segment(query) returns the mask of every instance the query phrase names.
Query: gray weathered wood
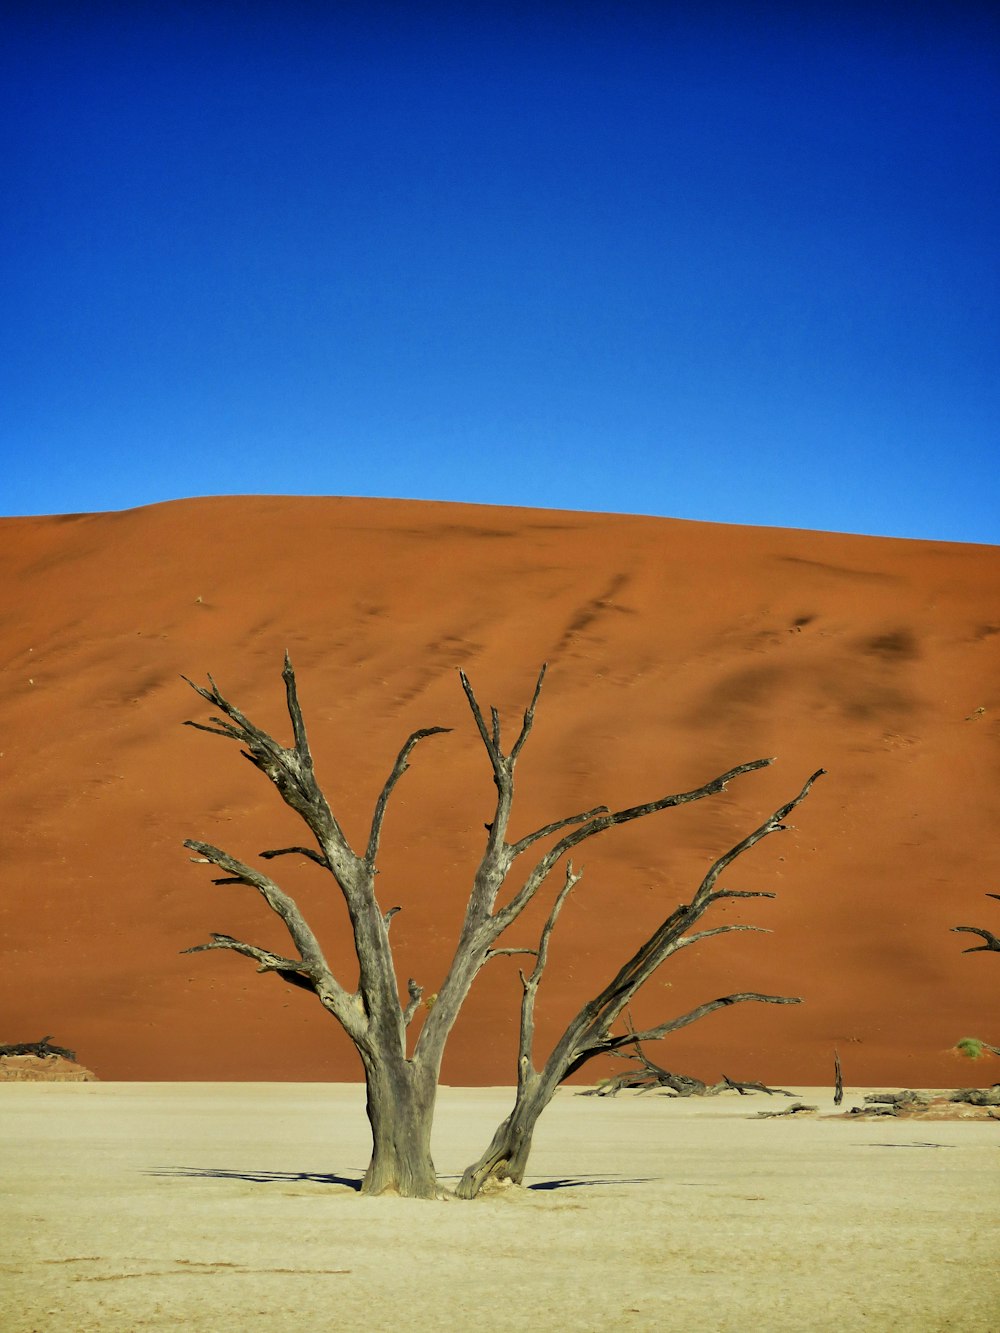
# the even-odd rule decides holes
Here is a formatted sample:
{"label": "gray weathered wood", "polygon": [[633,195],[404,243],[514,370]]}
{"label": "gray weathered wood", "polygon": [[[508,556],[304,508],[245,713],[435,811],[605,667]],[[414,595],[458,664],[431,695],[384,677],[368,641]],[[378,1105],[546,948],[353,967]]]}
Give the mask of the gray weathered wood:
{"label": "gray weathered wood", "polygon": [[[376,893],[377,860],[387,806],[417,744],[450,729],[430,726],[410,734],[399,753],[376,801],[364,852],[353,849],[317,781],[292,664],[286,655],[283,674],[293,744],[284,746],[258,727],[222,694],[211,676],[206,687],[187,682],[216,712],[209,723],[189,722],[196,729],[234,741],[306,825],[316,844],[276,848],[259,853],[263,861],[299,854],[331,876],[346,904],[359,971],[356,989],[348,990],[334,975],[318,941],[294,900],[268,875],[207,841],[187,840],[194,860],[223,871],[216,884],[241,884],[257,892],[285,926],[296,952],[287,956],[219,932],[187,953],[230,950],[257,963],[257,970],[314,993],[355,1044],[365,1072],[373,1151],[362,1189],[431,1198],[440,1192],[429,1147],[436,1092],[446,1042],[477,974],[492,957],[519,953],[535,960],[530,972],[523,971],[516,1102],[484,1156],[464,1174],[458,1193],[471,1198],[491,1179],[522,1179],[536,1120],[559,1084],[594,1055],[623,1049],[673,1032],[721,1008],[747,1002],[790,1005],[798,999],[746,991],[723,996],[641,1032],[615,1033],[612,1027],[638,989],[670,954],[710,937],[759,927],[734,924],[691,930],[709,908],[722,899],[774,897],[769,893],[723,889],[717,881],[735,860],[764,837],[785,827],[782,821],[805,797],[822,770],[812,775],[800,793],[714,863],[688,902],[675,909],[573,1020],[540,1071],[534,1067],[535,1001],[548,961],[549,944],[563,905],[582,875],[567,858],[572,849],[614,827],[720,793],[730,781],[770,765],[770,758],[744,763],[693,789],[616,811],[602,804],[547,824],[511,843],[506,837],[513,803],[515,767],[530,735],[546,669],[543,665],[511,749],[504,750],[501,719],[494,707],[486,718],[464,671],[459,678],[493,773],[496,801],[452,960],[410,1050],[406,1034],[424,990],[410,977],[404,994],[397,978],[388,925],[399,908],[382,909]],[[535,947],[499,941],[538,896],[560,864],[564,871]],[[503,895],[507,877],[519,858],[547,839],[549,843],[511,894]]]}
{"label": "gray weathered wood", "polygon": [[45,1036],[38,1041],[21,1043],[5,1044],[0,1044],[0,1057],[33,1055],[40,1058],[61,1057],[76,1062],[76,1053],[72,1050],[53,1045],[50,1036]]}

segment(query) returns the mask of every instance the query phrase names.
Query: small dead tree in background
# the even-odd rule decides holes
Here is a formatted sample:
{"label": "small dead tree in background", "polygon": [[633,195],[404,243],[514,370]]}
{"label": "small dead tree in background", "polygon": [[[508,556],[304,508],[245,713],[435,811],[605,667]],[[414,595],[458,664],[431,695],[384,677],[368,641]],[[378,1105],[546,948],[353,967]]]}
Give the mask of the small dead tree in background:
{"label": "small dead tree in background", "polygon": [[626,1071],[603,1080],[594,1087],[584,1089],[579,1096],[615,1097],[621,1090],[633,1090],[642,1093],[654,1091],[674,1098],[709,1097],[732,1091],[744,1096],[757,1092],[773,1095],[794,1096],[789,1090],[770,1087],[760,1082],[733,1080],[723,1073],[717,1083],[709,1084],[697,1078],[668,1070],[652,1061],[643,1049],[629,1022],[629,1030],[632,1034],[632,1050],[615,1050],[612,1055],[630,1066]]}
{"label": "small dead tree in background", "polygon": [[[363,853],[350,845],[317,782],[291,664],[286,655],[283,676],[294,743],[284,748],[223,696],[210,676],[208,689],[187,683],[222,715],[193,727],[234,740],[307,826],[316,845],[263,850],[265,861],[291,854],[305,856],[333,878],[348,908],[359,969],[358,989],[349,993],[333,974],[320,945],[295,901],[269,876],[211,844],[188,839],[184,845],[224,873],[215,884],[241,883],[255,890],[284,923],[297,953],[289,958],[221,933],[185,952],[221,949],[238,952],[292,984],[313,992],[354,1043],[364,1067],[374,1152],[361,1188],[366,1193],[397,1192],[408,1197],[434,1197],[439,1191],[429,1143],[444,1046],[477,974],[492,957],[517,953],[535,958],[531,973],[523,973],[517,1091],[514,1109],[497,1130],[487,1152],[465,1172],[458,1193],[473,1198],[489,1180],[522,1180],[536,1120],[561,1082],[592,1057],[666,1035],[724,1007],[751,1001],[774,1004],[799,1003],[799,999],[746,992],[716,998],[681,1016],[640,1032],[612,1033],[612,1027],[634,995],[666,958],[690,944],[732,931],[760,928],[733,924],[690,932],[706,911],[721,899],[774,897],[769,893],[718,888],[719,877],[737,858],[764,837],[785,827],[782,821],[806,797],[819,772],[813,775],[798,794],[715,862],[689,901],[676,908],[572,1021],[539,1071],[533,1061],[535,1003],[557,917],[581,875],[566,858],[577,845],[611,828],[721,792],[732,779],[770,765],[770,758],[739,765],[697,788],[617,811],[601,806],[554,821],[511,843],[506,838],[513,800],[515,766],[530,733],[545,673],[543,666],[511,750],[503,750],[499,714],[492,708],[488,725],[465,673],[460,673],[461,684],[492,767],[496,802],[452,962],[411,1050],[407,1031],[424,991],[411,977],[402,996],[388,932],[396,908],[384,911],[375,892],[376,861],[388,802],[418,743],[449,728],[433,727],[415,731],[402,747],[378,797]],[[506,947],[498,942],[542,890],[560,862],[565,870],[536,947]],[[510,894],[500,896],[515,862],[541,842],[550,844]]]}
{"label": "small dead tree in background", "polygon": [[[951,929],[956,933],[971,933],[981,938],[984,943],[964,949],[963,953],[984,952],[1000,952],[1000,938],[985,928],[966,926],[956,926]],[[977,1038],[962,1038],[955,1047],[960,1053],[972,1058],[979,1058],[984,1051],[1000,1056],[1000,1048]],[[1000,900],[1000,894],[989,893],[985,896]]]}

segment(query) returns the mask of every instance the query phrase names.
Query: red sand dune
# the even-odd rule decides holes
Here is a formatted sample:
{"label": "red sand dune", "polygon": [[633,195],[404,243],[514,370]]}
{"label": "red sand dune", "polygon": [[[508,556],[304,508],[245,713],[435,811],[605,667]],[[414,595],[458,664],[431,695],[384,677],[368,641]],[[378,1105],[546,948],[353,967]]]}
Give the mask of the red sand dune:
{"label": "red sand dune", "polygon": [[[712,525],[657,519],[390,501],[240,497],[184,501],[114,514],[0,520],[0,663],[2,946],[0,1041],[51,1033],[104,1079],[353,1079],[361,1073],[352,1048],[315,1001],[231,954],[181,955],[215,929],[284,951],[283,929],[248,889],[213,887],[206,867],[191,865],[181,840],[201,837],[242,856],[303,839],[295,820],[232,744],[180,725],[209,711],[179,678],[212,672],[224,692],[263,726],[287,736],[280,668],[286,647],[294,660],[320,778],[350,838],[363,843],[373,802],[404,738],[419,725],[454,727],[420,746],[390,808],[383,837],[381,903],[404,908],[392,926],[401,979],[413,975],[432,993],[442,977],[491,809],[491,774],[456,675],[464,666],[479,694],[514,729],[543,660],[551,663],[532,737],[521,758],[513,834],[601,802],[621,806],[697,785],[738,762],[777,755],[773,768],[735,781],[725,795],[616,830],[581,849],[586,873],[563,914],[539,1002],[539,1046],[697,880],[709,862],[823,766],[828,770],[786,833],[766,840],[733,870],[730,886],[778,891],[776,901],[733,902],[715,920],[751,920],[774,932],[716,938],[668,963],[635,1009],[638,1022],[662,1018],[727,991],[753,989],[804,997],[797,1008],[749,1005],[717,1014],[665,1042],[655,1053],[671,1069],[814,1085],[830,1082],[836,1045],[848,1084],[939,1085],[994,1080],[997,1062],[972,1067],[949,1052],[964,1034],[999,1040],[1000,958],[961,952],[974,938],[948,933],[955,923],[1000,927],[998,891],[1000,551],[996,548]],[[449,1083],[513,1082],[519,960],[506,957],[485,969],[453,1037],[443,1075]],[[343,981],[354,984],[343,910],[320,871],[282,861],[280,879],[301,900]],[[537,917],[509,943],[533,944]]]}

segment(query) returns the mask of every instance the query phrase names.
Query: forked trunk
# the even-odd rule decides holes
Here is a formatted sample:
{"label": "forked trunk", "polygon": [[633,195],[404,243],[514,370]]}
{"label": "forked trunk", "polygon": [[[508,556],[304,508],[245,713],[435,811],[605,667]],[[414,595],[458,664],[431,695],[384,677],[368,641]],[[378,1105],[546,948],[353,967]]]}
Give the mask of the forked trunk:
{"label": "forked trunk", "polygon": [[430,1144],[436,1090],[432,1081],[410,1062],[402,1059],[390,1063],[382,1060],[375,1064],[366,1060],[367,1110],[373,1141],[372,1157],[361,1187],[362,1193],[374,1194],[394,1193],[404,1197],[434,1199],[439,1193]]}
{"label": "forked trunk", "polygon": [[[672,953],[699,939],[754,927],[733,922],[693,933],[689,929],[719,899],[774,897],[771,892],[717,889],[718,878],[737,858],[767,835],[787,827],[783,820],[805,798],[821,770],[811,776],[799,794],[714,862],[689,901],[676,908],[569,1025],[539,1075],[532,1063],[535,997],[546,965],[549,940],[564,901],[580,877],[565,860],[565,882],[553,901],[536,949],[494,947],[543,888],[549,875],[578,844],[608,829],[721,792],[736,777],[770,765],[770,758],[742,764],[695,789],[615,811],[603,805],[554,821],[512,842],[506,838],[514,791],[514,767],[530,732],[546,668],[541,669],[517,739],[506,753],[501,745],[501,717],[494,707],[487,722],[464,673],[459,676],[492,766],[497,802],[452,964],[407,1059],[407,1028],[419,1005],[422,988],[410,978],[407,1003],[402,1004],[387,927],[398,906],[384,913],[375,894],[376,863],[387,804],[418,742],[448,729],[433,726],[413,732],[404,743],[378,798],[364,852],[352,848],[317,782],[291,663],[286,655],[283,677],[295,745],[287,748],[258,727],[221,694],[210,676],[208,688],[192,686],[220,715],[193,727],[240,743],[241,751],[272,783],[287,806],[305,822],[316,845],[273,848],[260,853],[265,861],[294,853],[331,874],[346,905],[353,928],[359,971],[357,992],[346,989],[334,975],[317,938],[293,898],[271,877],[206,842],[186,840],[195,860],[222,872],[215,884],[242,884],[258,893],[285,925],[293,946],[290,957],[219,932],[187,952],[229,950],[256,961],[260,973],[275,973],[286,983],[314,993],[356,1046],[364,1062],[373,1150],[361,1192],[430,1199],[440,1196],[430,1145],[437,1082],[445,1043],[476,975],[491,956],[534,954],[533,971],[521,974],[523,989],[516,1100],[483,1156],[463,1174],[457,1194],[472,1199],[491,1182],[523,1182],[535,1124],[562,1080],[595,1054],[662,1037],[722,1007],[745,1001],[798,1004],[798,1000],[746,992],[723,996],[656,1027],[612,1038],[610,1029],[637,990]],[[511,897],[500,892],[515,859],[543,840],[555,837]],[[979,928],[957,927],[983,937],[988,948],[1000,948],[998,938]]]}

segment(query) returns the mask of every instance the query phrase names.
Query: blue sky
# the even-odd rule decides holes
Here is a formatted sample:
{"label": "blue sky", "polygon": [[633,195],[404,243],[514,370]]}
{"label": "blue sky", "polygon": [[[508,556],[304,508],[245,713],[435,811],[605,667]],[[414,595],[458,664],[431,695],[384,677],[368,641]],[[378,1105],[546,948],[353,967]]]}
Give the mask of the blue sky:
{"label": "blue sky", "polygon": [[257,493],[375,495],[655,514],[718,521],[999,543],[1000,20],[988,5],[504,4],[51,4],[0,5],[0,515],[107,510],[198,494]]}

